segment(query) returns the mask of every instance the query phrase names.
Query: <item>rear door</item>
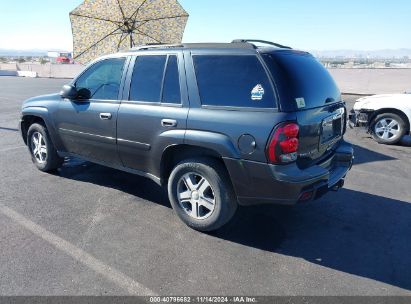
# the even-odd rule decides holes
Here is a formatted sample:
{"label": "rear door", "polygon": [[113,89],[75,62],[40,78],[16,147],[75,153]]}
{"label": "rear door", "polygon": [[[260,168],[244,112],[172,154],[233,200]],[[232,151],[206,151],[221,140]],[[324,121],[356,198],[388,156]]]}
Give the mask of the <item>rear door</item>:
{"label": "rear door", "polygon": [[[281,122],[295,119],[293,114],[279,112],[277,95],[263,62],[255,50],[243,49],[216,49],[212,50],[198,50],[186,51],[186,68],[190,99],[190,109],[186,139],[187,144],[200,144],[202,139],[204,147],[218,150],[218,144],[222,142],[233,150],[229,156],[259,162],[266,162],[266,147],[267,141],[275,125]],[[221,138],[219,143],[215,138]],[[224,151],[222,156],[228,156]]]}
{"label": "rear door", "polygon": [[128,80],[125,87],[125,98],[122,102],[118,113],[117,132],[118,149],[120,157],[124,166],[144,172],[156,172],[163,151],[168,145],[183,143],[188,113],[188,101],[182,52],[167,52],[159,52],[140,54],[133,59],[129,71]]}
{"label": "rear door", "polygon": [[341,98],[341,94],[335,82],[327,70],[310,54],[303,52],[288,50],[276,51],[269,54],[262,54],[265,60],[269,69],[273,75],[280,97],[280,103],[281,111],[296,113],[298,123],[300,127],[299,140],[299,157],[297,162],[301,167],[305,167],[326,157],[330,154],[335,146],[342,140],[345,129],[346,113],[345,104]]}

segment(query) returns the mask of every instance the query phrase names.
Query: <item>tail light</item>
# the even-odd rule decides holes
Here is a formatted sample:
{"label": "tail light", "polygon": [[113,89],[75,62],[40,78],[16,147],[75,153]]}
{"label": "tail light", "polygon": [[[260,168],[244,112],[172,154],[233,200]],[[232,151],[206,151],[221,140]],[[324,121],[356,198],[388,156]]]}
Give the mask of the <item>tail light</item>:
{"label": "tail light", "polygon": [[285,164],[293,162],[297,160],[297,154],[299,143],[298,137],[299,133],[299,128],[298,124],[294,123],[285,123],[277,126],[267,146],[267,157],[270,163],[277,164]]}

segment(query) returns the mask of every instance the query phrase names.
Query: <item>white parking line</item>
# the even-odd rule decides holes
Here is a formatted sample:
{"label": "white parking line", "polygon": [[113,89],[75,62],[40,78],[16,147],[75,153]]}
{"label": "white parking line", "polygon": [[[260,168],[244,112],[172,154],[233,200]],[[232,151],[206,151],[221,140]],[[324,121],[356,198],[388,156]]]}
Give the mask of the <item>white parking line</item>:
{"label": "white parking line", "polygon": [[11,147],[3,149],[0,149],[0,152],[5,152],[19,149],[26,148],[26,146],[18,146],[16,147]]}
{"label": "white parking line", "polygon": [[96,272],[103,276],[128,292],[132,295],[147,296],[156,295],[153,291],[119,271],[105,264],[101,261],[79,248],[49,231],[43,228],[12,209],[0,203],[0,213],[4,215],[55,247]]}

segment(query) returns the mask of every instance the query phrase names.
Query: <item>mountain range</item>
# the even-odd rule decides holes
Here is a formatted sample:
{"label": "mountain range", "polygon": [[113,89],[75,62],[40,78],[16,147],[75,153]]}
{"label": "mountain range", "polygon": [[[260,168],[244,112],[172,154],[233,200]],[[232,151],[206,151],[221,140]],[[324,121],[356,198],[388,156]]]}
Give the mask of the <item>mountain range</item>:
{"label": "mountain range", "polygon": [[29,56],[34,57],[38,57],[47,56],[48,51],[51,51],[49,50],[34,49],[26,50],[6,49],[0,49],[0,56],[5,56],[16,57],[21,56],[25,57]]}
{"label": "mountain range", "polygon": [[385,59],[392,58],[402,58],[407,57],[411,58],[411,49],[404,48],[400,49],[393,49],[371,50],[352,50],[348,49],[340,50],[327,50],[323,51],[313,50],[309,51],[317,57],[322,58],[335,58],[339,57],[346,58],[387,58]]}

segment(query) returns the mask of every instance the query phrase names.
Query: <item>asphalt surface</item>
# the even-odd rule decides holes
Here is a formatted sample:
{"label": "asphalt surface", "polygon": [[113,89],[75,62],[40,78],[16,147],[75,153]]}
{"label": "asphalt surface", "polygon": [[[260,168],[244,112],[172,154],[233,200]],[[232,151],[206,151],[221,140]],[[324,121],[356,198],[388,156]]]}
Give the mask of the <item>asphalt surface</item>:
{"label": "asphalt surface", "polygon": [[[189,229],[174,215],[164,191],[147,179],[78,160],[71,160],[55,175],[38,172],[34,166],[17,130],[21,101],[31,96],[58,91],[65,80],[9,78],[2,77],[0,84],[0,295],[117,295],[140,294],[182,295],[411,295],[411,191],[410,182],[411,162],[409,146],[385,146],[377,144],[362,132],[349,130],[346,138],[355,145],[356,163],[347,179],[345,188],[338,192],[328,194],[321,200],[288,208],[273,206],[241,208],[232,223],[215,233],[203,234]],[[349,104],[354,99],[348,95]]]}

